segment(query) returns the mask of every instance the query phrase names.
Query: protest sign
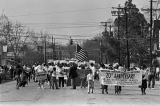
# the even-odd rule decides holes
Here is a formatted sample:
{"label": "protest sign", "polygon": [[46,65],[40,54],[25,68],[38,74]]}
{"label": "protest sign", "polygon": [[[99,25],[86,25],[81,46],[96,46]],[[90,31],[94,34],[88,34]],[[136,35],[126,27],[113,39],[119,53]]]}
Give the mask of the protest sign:
{"label": "protest sign", "polygon": [[100,70],[99,76],[100,74],[100,83],[103,85],[112,85],[127,86],[137,86],[141,85],[142,76],[142,72],[140,71],[128,71],[124,72],[118,71],[109,70],[105,69],[107,70]]}
{"label": "protest sign", "polygon": [[39,80],[46,80],[47,78],[47,74],[43,72],[39,73],[36,74],[36,78],[37,82]]}

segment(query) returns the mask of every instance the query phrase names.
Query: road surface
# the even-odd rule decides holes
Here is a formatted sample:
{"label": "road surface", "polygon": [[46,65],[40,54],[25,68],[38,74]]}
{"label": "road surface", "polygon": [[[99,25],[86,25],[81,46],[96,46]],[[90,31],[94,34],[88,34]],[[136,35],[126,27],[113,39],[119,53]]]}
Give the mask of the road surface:
{"label": "road surface", "polygon": [[148,94],[146,95],[141,95],[141,93],[140,88],[136,87],[122,87],[122,91],[120,95],[115,95],[114,92],[114,88],[113,86],[109,86],[109,94],[102,94],[101,91],[100,86],[98,81],[95,81],[95,89],[93,94],[88,94],[87,92],[87,88],[83,88],[77,87],[76,91],[70,88],[72,87],[66,87],[56,90],[49,89],[49,87],[46,83],[45,88],[45,89],[39,89],[37,83],[31,82],[25,87],[18,90],[17,90],[15,86],[16,82],[12,81],[13,82],[8,82],[0,85],[0,106],[28,106],[79,106],[128,106],[160,106],[160,86],[159,82],[156,82],[156,86],[155,89],[147,89],[146,93]]}

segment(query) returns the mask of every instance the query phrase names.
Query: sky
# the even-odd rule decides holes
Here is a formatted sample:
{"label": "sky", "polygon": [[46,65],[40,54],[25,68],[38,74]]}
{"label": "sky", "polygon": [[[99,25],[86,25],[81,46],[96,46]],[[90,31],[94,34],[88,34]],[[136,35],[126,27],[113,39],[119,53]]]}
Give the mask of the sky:
{"label": "sky", "polygon": [[[119,3],[123,6],[126,0],[0,0],[0,13],[5,13],[5,15],[9,17],[12,21],[16,21],[21,23],[25,25],[25,26],[35,30],[37,32],[43,31],[48,32],[52,34],[55,34],[55,36],[59,36],[66,35],[65,37],[67,37],[71,36],[77,38],[90,38],[96,36],[104,30],[100,23],[101,22],[107,21],[111,18],[116,18],[111,15],[111,13],[112,7],[116,7]],[[141,9],[143,7],[147,5],[149,5],[149,0],[132,0],[134,4],[136,4],[137,7]]]}

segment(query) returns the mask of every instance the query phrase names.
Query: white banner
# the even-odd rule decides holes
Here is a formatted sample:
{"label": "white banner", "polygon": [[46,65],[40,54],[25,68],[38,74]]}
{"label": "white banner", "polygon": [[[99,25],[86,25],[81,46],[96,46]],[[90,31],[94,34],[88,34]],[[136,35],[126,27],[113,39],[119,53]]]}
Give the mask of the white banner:
{"label": "white banner", "polygon": [[105,70],[100,70],[100,74],[99,72],[100,78],[100,83],[103,85],[113,85],[128,86],[137,86],[141,85],[142,77],[142,72],[140,71],[125,71],[127,72],[116,71],[104,69]]}

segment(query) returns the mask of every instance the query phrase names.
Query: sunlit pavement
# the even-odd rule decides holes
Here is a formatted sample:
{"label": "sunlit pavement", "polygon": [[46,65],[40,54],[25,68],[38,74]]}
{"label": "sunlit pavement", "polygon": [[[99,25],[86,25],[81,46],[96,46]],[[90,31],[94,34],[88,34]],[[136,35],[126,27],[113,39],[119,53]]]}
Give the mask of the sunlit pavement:
{"label": "sunlit pavement", "polygon": [[114,92],[114,86],[109,86],[109,91],[108,89],[109,94],[102,94],[101,91],[100,86],[98,81],[95,81],[95,89],[93,94],[88,94],[87,92],[87,88],[83,88],[77,87],[76,91],[70,88],[72,87],[66,87],[55,90],[49,89],[49,86],[46,84],[44,89],[42,89],[38,88],[37,83],[32,82],[28,85],[25,87],[18,90],[17,90],[15,86],[16,82],[12,80],[12,82],[5,83],[0,85],[0,105],[2,106],[6,105],[15,106],[27,106],[31,105],[38,106],[46,106],[50,105],[55,106],[92,106],[90,105],[99,106],[117,106],[121,105],[130,106],[160,106],[160,82],[156,82],[156,86],[155,89],[147,89],[146,91],[147,95],[141,95],[141,93],[140,88],[136,87],[122,87],[122,91],[120,95],[115,95]]}

